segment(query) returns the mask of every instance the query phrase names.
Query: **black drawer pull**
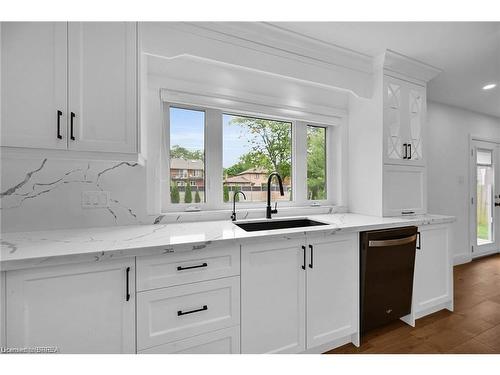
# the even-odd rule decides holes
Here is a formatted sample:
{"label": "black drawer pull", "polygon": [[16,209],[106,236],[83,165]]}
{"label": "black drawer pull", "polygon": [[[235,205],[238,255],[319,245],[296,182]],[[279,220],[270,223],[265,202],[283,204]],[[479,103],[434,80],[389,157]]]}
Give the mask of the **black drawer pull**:
{"label": "black drawer pull", "polygon": [[126,270],[126,301],[129,301],[130,299],[130,294],[129,281],[130,267],[127,267]]}
{"label": "black drawer pull", "polygon": [[60,130],[61,130],[60,125],[61,118],[62,114],[62,111],[58,110],[57,111],[57,137],[58,139],[62,139],[62,136]]}
{"label": "black drawer pull", "polygon": [[310,259],[309,268],[313,269],[313,245],[309,244],[310,254]]}
{"label": "black drawer pull", "polygon": [[208,265],[207,263],[203,263],[200,265],[190,266],[186,267],[178,266],[177,269],[179,271],[187,270],[191,269],[207,267]]}
{"label": "black drawer pull", "polygon": [[177,312],[178,316],[180,316],[194,313],[208,310],[208,309],[207,305],[203,305],[203,307],[202,308],[189,311],[183,312],[182,310],[178,310]]}
{"label": "black drawer pull", "polygon": [[409,153],[408,159],[412,159],[412,147],[411,143],[408,143]]}
{"label": "black drawer pull", "polygon": [[302,246],[303,254],[303,262],[302,269],[305,270],[306,268],[306,247],[304,246]]}
{"label": "black drawer pull", "polygon": [[70,117],[70,138],[71,140],[75,140],[74,131],[74,119],[76,116],[74,112],[71,112]]}
{"label": "black drawer pull", "polygon": [[421,249],[421,233],[419,232],[417,232],[417,242],[416,249],[419,250]]}

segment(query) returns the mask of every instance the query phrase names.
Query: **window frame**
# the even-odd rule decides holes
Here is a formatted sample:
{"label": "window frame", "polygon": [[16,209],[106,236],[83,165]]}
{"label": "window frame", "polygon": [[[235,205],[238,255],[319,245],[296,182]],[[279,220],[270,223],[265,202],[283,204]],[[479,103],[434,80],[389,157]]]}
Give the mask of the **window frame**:
{"label": "window frame", "polygon": [[[298,120],[284,116],[277,116],[230,109],[226,110],[172,102],[163,102],[162,141],[162,150],[161,185],[160,189],[161,199],[161,209],[163,213],[182,212],[193,209],[203,211],[232,209],[232,196],[227,203],[223,201],[223,114],[287,122],[291,124],[292,140],[291,144],[292,192],[292,201],[278,201],[278,207],[299,207],[316,205],[325,206],[339,205],[342,200],[344,181],[338,181],[342,179],[343,161],[334,159],[344,156],[344,150],[340,150],[342,135],[342,119],[336,124],[330,124]],[[171,107],[204,112],[205,116],[204,130],[205,178],[205,202],[199,203],[170,203],[170,111]],[[326,134],[326,182],[327,200],[307,200],[307,129],[308,125],[325,128]],[[237,206],[242,209],[260,209],[265,207],[266,202],[246,202],[240,198]]]}

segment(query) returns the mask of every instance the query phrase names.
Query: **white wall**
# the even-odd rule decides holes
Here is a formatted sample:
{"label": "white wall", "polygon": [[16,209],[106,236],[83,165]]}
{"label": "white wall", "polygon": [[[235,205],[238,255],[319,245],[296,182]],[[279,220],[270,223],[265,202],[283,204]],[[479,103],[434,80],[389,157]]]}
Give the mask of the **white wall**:
{"label": "white wall", "polygon": [[469,200],[468,185],[469,161],[469,135],[495,139],[500,139],[500,118],[491,117],[455,107],[433,102],[428,102],[428,130],[427,141],[428,163],[428,213],[444,214],[456,216],[457,220],[453,225],[451,245],[455,255],[455,262],[463,262],[469,259],[470,253],[468,235],[469,231],[468,216]]}

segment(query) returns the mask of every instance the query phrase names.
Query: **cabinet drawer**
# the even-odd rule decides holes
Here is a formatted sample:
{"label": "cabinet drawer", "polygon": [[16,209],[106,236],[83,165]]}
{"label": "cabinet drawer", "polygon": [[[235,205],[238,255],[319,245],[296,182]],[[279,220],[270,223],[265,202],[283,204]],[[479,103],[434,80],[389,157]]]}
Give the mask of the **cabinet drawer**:
{"label": "cabinet drawer", "polygon": [[208,247],[202,250],[197,250],[174,254],[168,254],[156,256],[140,257],[137,258],[137,290],[139,291],[172,286],[207,280],[230,276],[239,275],[240,271],[240,256],[239,245],[220,245],[216,248]]}
{"label": "cabinet drawer", "polygon": [[237,326],[223,329],[170,343],[157,346],[145,350],[139,351],[139,354],[236,354],[240,353],[240,326]]}
{"label": "cabinet drawer", "polygon": [[137,294],[137,334],[138,350],[140,350],[190,337],[215,330],[234,326],[239,324],[240,310],[240,281],[239,276],[173,287],[141,292]]}

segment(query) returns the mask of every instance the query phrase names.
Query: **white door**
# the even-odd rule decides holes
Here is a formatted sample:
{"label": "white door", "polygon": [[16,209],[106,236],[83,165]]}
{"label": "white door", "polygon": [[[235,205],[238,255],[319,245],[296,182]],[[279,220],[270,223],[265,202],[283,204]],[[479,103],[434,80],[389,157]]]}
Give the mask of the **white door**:
{"label": "white door", "polygon": [[443,308],[442,304],[447,304],[446,308],[452,307],[453,293],[453,282],[452,261],[449,244],[449,226],[445,225],[428,225],[419,227],[420,237],[417,246],[415,264],[413,305],[413,310],[416,319],[417,318]]}
{"label": "white door", "polygon": [[137,36],[136,23],[126,22],[88,22],[76,23],[70,22],[69,27],[69,112],[69,148],[74,150],[134,153],[137,149]]}
{"label": "white door", "polygon": [[67,145],[66,131],[67,115],[67,23],[61,22],[1,22],[1,142],[1,146],[66,149]]}
{"label": "white door", "polygon": [[308,237],[307,284],[307,321],[306,328],[308,349],[352,334],[358,331],[359,261],[358,235],[353,233],[348,235],[322,235]]}
{"label": "white door", "polygon": [[135,268],[133,259],[115,261],[37,268],[7,272],[7,347],[57,347],[59,353],[135,353]]}
{"label": "white door", "polygon": [[292,239],[280,239],[278,240],[248,245],[242,245],[241,256],[241,349],[242,353],[297,353],[305,350],[305,250],[304,240]]}
{"label": "white door", "polygon": [[498,145],[494,143],[478,141],[472,141],[470,181],[471,200],[470,221],[471,245],[472,257],[476,257],[488,254],[497,251],[499,246],[498,217],[498,206],[494,205],[500,203],[500,186],[499,182],[500,178],[498,157],[499,159]]}

